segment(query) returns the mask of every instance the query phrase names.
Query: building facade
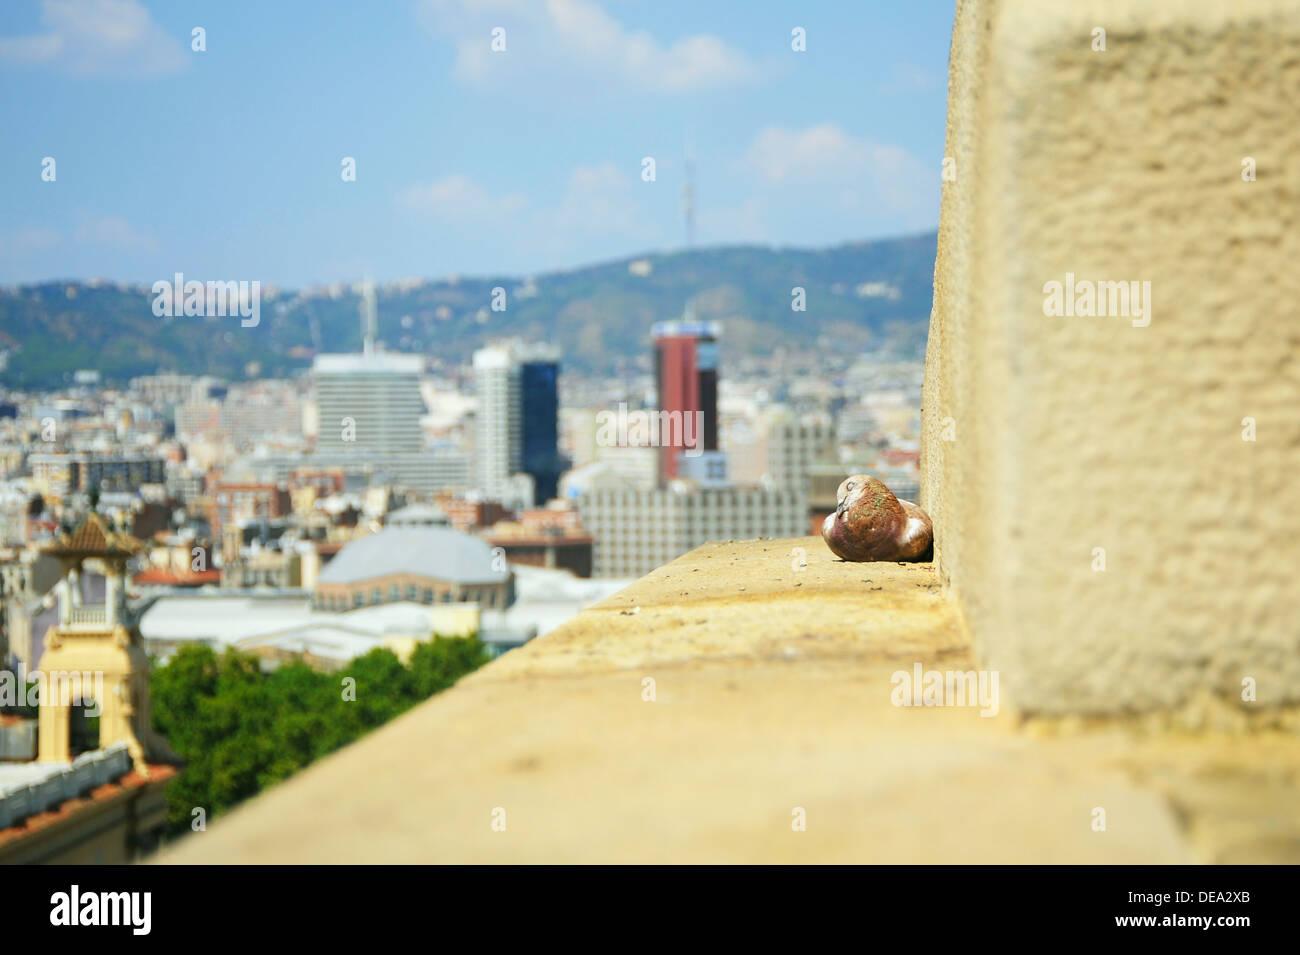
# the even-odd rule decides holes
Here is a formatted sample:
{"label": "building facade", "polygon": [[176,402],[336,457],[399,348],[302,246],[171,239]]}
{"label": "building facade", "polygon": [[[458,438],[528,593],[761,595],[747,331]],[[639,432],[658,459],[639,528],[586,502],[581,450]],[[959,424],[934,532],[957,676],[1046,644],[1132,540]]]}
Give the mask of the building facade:
{"label": "building facade", "polygon": [[146,484],[162,484],[165,480],[165,462],[160,458],[136,454],[118,454],[83,452],[52,452],[31,454],[28,461],[35,485],[44,492],[60,498],[74,492],[89,492],[93,487],[102,492],[123,491],[131,492]]}
{"label": "building facade", "polygon": [[806,495],[797,489],[770,489],[754,487],[702,488],[687,482],[675,482],[669,487],[646,491],[597,489],[576,498],[583,525],[594,539],[593,577],[638,577],[711,540],[788,537],[806,535],[807,514]]}
{"label": "building facade", "polygon": [[806,492],[813,465],[837,461],[837,454],[835,429],[828,419],[815,417],[803,419],[787,414],[774,414],[765,422],[766,438],[766,476],[778,487],[803,488]]}
{"label": "building facade", "polygon": [[[702,413],[702,433],[697,436],[702,451],[718,451],[718,355],[717,338],[721,329],[717,323],[696,321],[687,314],[687,318],[677,321],[660,322],[653,325],[655,372],[659,410],[680,421],[687,415]],[[660,448],[659,478],[662,484],[679,476],[678,457],[683,449],[680,445],[665,441]]]}
{"label": "building facade", "polygon": [[246,523],[273,520],[286,516],[291,511],[291,497],[287,487],[275,484],[231,482],[222,482],[215,485],[210,496],[208,513],[209,521],[214,537],[221,539],[227,528],[238,527]]}
{"label": "building facade", "polygon": [[558,394],[559,362],[538,354],[535,358],[526,358],[521,364],[521,442],[521,470],[533,477],[535,502],[542,504],[556,497],[559,479],[563,469],[559,451],[559,403]]}
{"label": "building facade", "polygon": [[463,462],[455,457],[441,456],[427,448],[420,420],[426,409],[420,390],[420,379],[424,369],[424,359],[417,355],[370,352],[318,356],[313,364],[318,421],[315,453],[311,463],[315,467],[344,469],[346,474],[429,493],[463,479]]}
{"label": "building facade", "polygon": [[316,356],[313,368],[319,414],[318,453],[329,457],[372,454],[378,456],[400,453],[419,453],[424,445],[420,421],[425,407],[420,392],[420,377],[425,363],[420,356],[399,354],[336,354]]}
{"label": "building facade", "polygon": [[[478,400],[476,419],[476,474],[479,490],[487,496],[517,506],[530,506],[534,501],[543,502],[556,496],[561,469],[559,450],[558,401],[559,352],[551,346],[512,342],[480,348],[474,355],[475,388]],[[525,500],[519,500],[525,485],[512,479],[521,472],[531,478],[532,494]]]}
{"label": "building facade", "polygon": [[507,480],[522,467],[522,428],[521,383],[518,366],[509,346],[489,346],[475,352],[473,359],[475,389],[478,400],[476,416],[476,475],[478,489],[486,496],[500,500],[505,496]]}

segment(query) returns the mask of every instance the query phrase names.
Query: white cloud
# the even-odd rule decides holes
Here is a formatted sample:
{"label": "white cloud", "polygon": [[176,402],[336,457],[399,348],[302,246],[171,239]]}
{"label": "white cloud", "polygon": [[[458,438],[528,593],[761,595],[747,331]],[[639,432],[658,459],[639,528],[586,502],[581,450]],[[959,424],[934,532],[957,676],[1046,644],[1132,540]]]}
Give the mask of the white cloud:
{"label": "white cloud", "polygon": [[456,223],[483,222],[490,224],[508,219],[514,224],[513,232],[543,236],[548,243],[579,235],[604,235],[635,234],[638,227],[640,204],[633,179],[611,162],[577,166],[570,175],[564,190],[552,204],[538,206],[519,193],[495,195],[464,174],[450,175],[431,184],[411,186],[397,194],[399,203],[409,210],[437,219]]}
{"label": "white cloud", "polygon": [[440,231],[454,232],[462,244],[488,243],[497,255],[515,255],[537,267],[555,268],[627,248],[641,249],[654,246],[662,239],[662,224],[656,217],[652,193],[660,187],[640,181],[638,163],[627,168],[610,161],[577,165],[557,187],[526,200],[521,194],[494,195],[465,174],[451,175],[432,184],[414,186],[398,192],[397,201],[409,211],[440,225],[456,227]]}
{"label": "white cloud", "polygon": [[527,200],[520,194],[493,195],[465,175],[455,174],[429,184],[409,187],[399,195],[399,201],[408,208],[444,220],[460,222],[497,219],[518,214],[527,207]]}
{"label": "white cloud", "polygon": [[870,207],[905,214],[927,210],[938,194],[938,173],[902,147],[857,138],[831,122],[798,129],[770,126],[760,130],[740,165],[768,187],[797,187],[806,197],[827,196],[849,209]]}
{"label": "white cloud", "polygon": [[171,73],[183,69],[188,63],[183,45],[163,30],[137,0],[43,0],[41,18],[46,32],[26,36],[0,37],[0,62],[23,66],[48,66],[81,75],[143,75]]}
{"label": "white cloud", "polygon": [[579,166],[571,173],[566,190],[554,219],[556,225],[562,232],[599,235],[636,235],[645,231],[641,221],[639,197],[635,194],[636,182],[611,161],[599,164]]}
{"label": "white cloud", "polygon": [[745,156],[745,164],[765,182],[772,183],[817,181],[827,176],[837,177],[851,174],[869,164],[873,146],[853,138],[837,125],[826,123],[802,129],[768,126],[760,131]]}
{"label": "white cloud", "polygon": [[[712,34],[690,34],[665,45],[645,31],[630,29],[590,0],[426,0],[426,19],[434,33],[453,38],[457,50],[456,71],[462,78],[479,83],[529,72],[536,77],[562,75],[592,83],[616,82],[643,89],[672,92],[684,92],[745,83],[758,74],[750,58]],[[498,26],[506,31],[506,51],[494,52],[491,47],[492,31]]]}
{"label": "white cloud", "polygon": [[22,228],[6,234],[0,234],[0,252],[10,255],[20,255],[26,252],[64,247],[68,239],[78,244],[111,246],[121,250],[128,249],[157,250],[158,244],[152,235],[133,226],[125,219],[117,217],[92,218],[83,215],[70,233],[64,234],[50,227]]}
{"label": "white cloud", "polygon": [[77,243],[107,245],[124,248],[155,250],[159,247],[151,235],[138,230],[124,219],[113,217],[83,220],[72,234]]}
{"label": "white cloud", "polygon": [[704,244],[739,242],[773,242],[815,244],[933,228],[937,221],[940,190],[938,165],[932,168],[903,147],[855,136],[837,124],[827,122],[801,127],[768,126],[760,129],[731,165],[726,201],[715,203],[705,193],[699,207],[699,240]]}
{"label": "white cloud", "polygon": [[[939,174],[904,148],[860,138],[829,122],[801,128],[764,127],[727,167],[718,167],[725,183],[705,177],[697,205],[697,240],[700,245],[777,242],[813,245],[934,228],[938,216]],[[507,194],[491,193],[468,175],[458,174],[399,192],[398,201],[409,210],[466,227],[457,232],[465,242],[490,241],[493,247],[550,267],[595,256],[679,246],[682,236],[680,169],[659,165],[659,182],[647,183],[640,178],[640,164],[634,160],[582,163],[553,185],[530,180],[528,199],[519,191]]]}

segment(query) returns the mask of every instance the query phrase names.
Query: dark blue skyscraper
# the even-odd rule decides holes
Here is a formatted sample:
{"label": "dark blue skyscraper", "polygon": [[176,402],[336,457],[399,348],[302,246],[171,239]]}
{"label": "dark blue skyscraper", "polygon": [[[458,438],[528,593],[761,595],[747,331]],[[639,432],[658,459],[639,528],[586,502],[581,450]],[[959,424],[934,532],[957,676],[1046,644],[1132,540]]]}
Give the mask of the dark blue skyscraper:
{"label": "dark blue skyscraper", "polygon": [[525,360],[520,363],[522,415],[522,470],[535,480],[535,500],[541,504],[556,496],[558,491],[558,482],[563,470],[558,447],[558,385],[559,367],[558,360]]}

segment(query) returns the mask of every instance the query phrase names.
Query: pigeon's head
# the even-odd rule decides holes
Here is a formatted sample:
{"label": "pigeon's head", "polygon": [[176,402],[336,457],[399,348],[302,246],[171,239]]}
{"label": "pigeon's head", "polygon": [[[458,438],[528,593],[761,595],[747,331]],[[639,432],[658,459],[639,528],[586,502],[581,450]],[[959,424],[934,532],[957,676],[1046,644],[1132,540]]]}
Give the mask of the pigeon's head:
{"label": "pigeon's head", "polygon": [[867,474],[855,474],[843,479],[836,492],[837,506],[835,514],[842,517],[845,512],[854,508],[866,497],[880,488],[887,490],[881,482]]}

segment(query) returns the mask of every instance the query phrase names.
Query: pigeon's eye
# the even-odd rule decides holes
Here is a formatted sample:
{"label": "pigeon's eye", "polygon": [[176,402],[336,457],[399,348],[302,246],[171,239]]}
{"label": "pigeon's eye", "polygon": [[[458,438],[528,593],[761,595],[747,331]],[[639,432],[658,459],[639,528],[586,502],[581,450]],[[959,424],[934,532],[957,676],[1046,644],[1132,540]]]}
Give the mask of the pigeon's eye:
{"label": "pigeon's eye", "polygon": [[846,485],[846,491],[850,491],[855,487],[854,482],[849,481]]}

